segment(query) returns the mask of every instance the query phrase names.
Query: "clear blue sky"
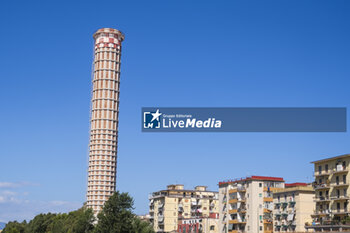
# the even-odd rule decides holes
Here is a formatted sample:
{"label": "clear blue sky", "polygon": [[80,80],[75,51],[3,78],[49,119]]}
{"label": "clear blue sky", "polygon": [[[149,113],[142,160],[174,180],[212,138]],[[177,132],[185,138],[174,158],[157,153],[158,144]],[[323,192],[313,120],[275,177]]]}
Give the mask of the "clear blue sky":
{"label": "clear blue sky", "polygon": [[350,2],[346,0],[328,1],[319,0],[205,1],[61,1],[1,1],[0,6],[0,24],[1,28],[0,47],[1,107],[0,122],[0,221],[31,219],[37,213],[48,211],[67,211],[80,207],[85,200],[87,172],[91,70],[94,31],[102,27],[118,28],[125,33],[122,58],[118,168],[117,186],[119,190],[128,192],[135,198],[136,214],[147,213],[149,193],[163,188],[170,183],[183,183],[189,188],[196,185],[207,185],[214,191],[221,180],[252,175],[267,175],[284,177],[287,182],[312,181],[313,168],[309,161],[350,152],[350,133],[140,133],[140,112],[142,106],[186,107],[349,107],[350,47]]}

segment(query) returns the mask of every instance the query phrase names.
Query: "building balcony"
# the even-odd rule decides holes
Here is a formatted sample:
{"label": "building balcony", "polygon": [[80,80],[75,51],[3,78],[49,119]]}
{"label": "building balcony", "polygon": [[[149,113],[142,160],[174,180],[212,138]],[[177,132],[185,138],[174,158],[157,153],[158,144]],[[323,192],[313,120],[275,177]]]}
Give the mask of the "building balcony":
{"label": "building balcony", "polygon": [[331,201],[331,200],[329,196],[318,196],[320,197],[315,197],[314,200],[316,202],[327,202]]}
{"label": "building balcony", "polygon": [[230,193],[228,194],[237,193],[237,188],[232,188],[234,189],[230,189],[228,192]]}
{"label": "building balcony", "polygon": [[333,173],[334,174],[347,173],[349,171],[345,166],[339,165],[333,170],[332,174]]}
{"label": "building balcony", "polygon": [[229,220],[229,224],[246,224],[246,223],[245,219],[240,220],[236,219],[232,220]]}
{"label": "building balcony", "polygon": [[233,209],[229,210],[230,215],[231,214],[234,214],[238,212],[238,210],[236,209]]}
{"label": "building balcony", "polygon": [[282,188],[270,187],[264,187],[263,190],[265,192],[271,192],[276,191],[281,189]]}
{"label": "building balcony", "polygon": [[283,212],[280,214],[284,217],[287,217],[288,215],[288,213],[287,212]]}
{"label": "building balcony", "polygon": [[164,220],[164,216],[162,215],[158,215],[158,222],[163,222]]}
{"label": "building balcony", "polygon": [[287,207],[288,206],[288,202],[286,201],[282,201],[281,204],[283,208]]}
{"label": "building balcony", "polygon": [[328,184],[315,184],[314,187],[315,190],[325,190],[330,189],[330,185]]}
{"label": "building balcony", "polygon": [[317,177],[324,176],[328,176],[332,174],[332,171],[330,170],[326,170],[328,171],[315,172],[314,176]]}
{"label": "building balcony", "polygon": [[289,204],[292,205],[296,204],[296,201],[295,200],[291,198],[289,201]]}
{"label": "building balcony", "polygon": [[229,203],[232,204],[239,202],[243,202],[247,201],[243,198],[237,199],[239,198],[234,198],[232,199],[231,200],[230,198]]}
{"label": "building balcony", "polygon": [[273,197],[264,197],[263,200],[265,202],[273,202]]}
{"label": "building balcony", "polygon": [[314,211],[314,213],[310,216],[314,217],[316,217],[321,216],[319,217],[323,216],[327,216],[330,215],[330,211],[328,210],[318,210]]}
{"label": "building balcony", "polygon": [[350,213],[348,209],[336,209],[331,212],[335,215],[342,215],[349,214]]}
{"label": "building balcony", "polygon": [[263,222],[265,224],[272,224],[272,222],[273,224],[272,219],[264,219]]}
{"label": "building balcony", "polygon": [[349,183],[343,182],[338,182],[334,184],[333,183],[332,187],[342,187],[349,186]]}
{"label": "building balcony", "polygon": [[350,198],[349,196],[333,196],[332,195],[331,200],[338,201],[349,200]]}
{"label": "building balcony", "polygon": [[274,206],[278,209],[280,208],[281,204],[280,202],[274,202]]}

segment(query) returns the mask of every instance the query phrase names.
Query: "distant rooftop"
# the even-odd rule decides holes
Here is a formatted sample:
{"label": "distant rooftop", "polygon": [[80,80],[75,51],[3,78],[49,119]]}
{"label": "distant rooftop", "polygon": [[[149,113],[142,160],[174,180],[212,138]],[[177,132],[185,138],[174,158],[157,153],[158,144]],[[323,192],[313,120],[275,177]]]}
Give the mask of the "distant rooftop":
{"label": "distant rooftop", "polygon": [[297,183],[285,183],[285,187],[293,187],[302,186],[306,186],[309,184],[305,183],[295,182]]}
{"label": "distant rooftop", "polygon": [[278,194],[292,192],[297,192],[310,193],[314,193],[314,190],[311,184],[305,183],[298,182],[294,183],[287,183],[285,184],[285,188],[281,188],[273,191],[275,193],[273,194]]}
{"label": "distant rooftop", "polygon": [[230,180],[219,182],[219,185],[234,183],[237,183],[250,180],[254,180],[271,181],[277,181],[284,182],[284,179],[280,177],[261,176],[249,176],[251,177],[239,178],[234,180]]}
{"label": "distant rooftop", "polygon": [[193,188],[195,189],[184,189],[184,185],[182,184],[169,184],[171,185],[167,185],[167,189],[166,190],[162,190],[154,192],[154,193],[161,192],[174,191],[191,192],[204,192],[217,193],[217,191],[211,191],[207,190],[207,186],[202,185],[198,185]]}
{"label": "distant rooftop", "polygon": [[332,157],[319,160],[311,162],[312,163],[324,162],[336,159],[347,158],[345,157],[350,157],[350,154],[343,154],[343,155]]}

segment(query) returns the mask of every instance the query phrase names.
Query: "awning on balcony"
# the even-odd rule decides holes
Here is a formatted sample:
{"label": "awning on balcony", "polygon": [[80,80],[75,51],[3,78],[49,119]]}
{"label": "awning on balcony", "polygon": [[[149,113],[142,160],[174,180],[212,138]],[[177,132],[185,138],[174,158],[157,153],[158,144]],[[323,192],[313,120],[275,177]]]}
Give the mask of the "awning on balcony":
{"label": "awning on balcony", "polygon": [[288,221],[292,221],[294,218],[294,214],[289,214],[287,218]]}

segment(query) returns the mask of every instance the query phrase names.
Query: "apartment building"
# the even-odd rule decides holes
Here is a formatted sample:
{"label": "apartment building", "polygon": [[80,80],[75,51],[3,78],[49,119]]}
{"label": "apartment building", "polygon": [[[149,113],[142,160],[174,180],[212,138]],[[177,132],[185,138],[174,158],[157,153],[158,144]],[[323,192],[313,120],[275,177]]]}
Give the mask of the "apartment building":
{"label": "apartment building", "polygon": [[228,181],[219,182],[219,233],[237,233],[241,232],[254,233],[273,233],[273,191],[284,188],[284,182],[283,178],[277,177],[254,176]]}
{"label": "apartment building", "polygon": [[150,219],[156,232],[167,232],[178,231],[179,220],[192,219],[192,220],[206,218],[216,216],[218,213],[218,193],[213,191],[208,191],[206,186],[197,186],[192,190],[185,190],[183,185],[177,184],[175,185],[168,185],[166,190],[162,190],[152,193],[149,198],[150,202],[149,215],[150,213]]}
{"label": "apartment building", "polygon": [[313,214],[314,206],[314,201],[315,193],[313,189],[312,185],[304,183],[294,183],[290,184],[285,184],[285,188],[273,191],[274,207],[273,213],[274,217],[274,228],[275,232],[305,232],[305,223],[311,223],[312,221],[311,215]]}
{"label": "apartment building", "polygon": [[331,230],[335,231],[339,230],[350,229],[349,225],[345,225],[350,212],[350,209],[348,205],[349,199],[349,182],[350,184],[349,170],[350,154],[345,154],[312,162],[314,165],[314,174],[315,180],[314,184],[315,196],[315,210],[312,216],[313,218],[313,224],[307,228],[312,228],[318,231],[326,231]]}

